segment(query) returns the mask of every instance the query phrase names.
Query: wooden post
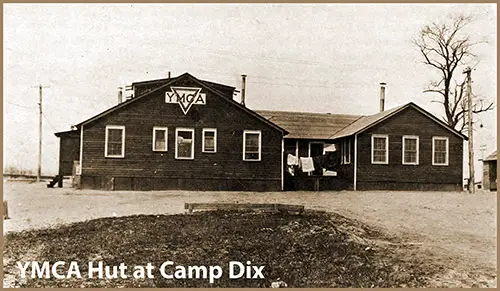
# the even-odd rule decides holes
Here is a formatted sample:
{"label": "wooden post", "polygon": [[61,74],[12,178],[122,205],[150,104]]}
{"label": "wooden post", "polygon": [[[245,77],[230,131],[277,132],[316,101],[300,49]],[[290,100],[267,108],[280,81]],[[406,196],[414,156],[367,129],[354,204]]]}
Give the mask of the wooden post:
{"label": "wooden post", "polygon": [[59,175],[57,176],[58,180],[58,187],[61,188],[63,187],[63,175]]}
{"label": "wooden post", "polygon": [[472,124],[473,118],[472,112],[473,108],[471,86],[471,68],[467,67],[464,72],[467,76],[467,89],[468,111],[468,135],[469,139],[468,143],[469,161],[469,193],[475,193],[475,182],[474,163],[474,159],[473,136],[473,128]]}

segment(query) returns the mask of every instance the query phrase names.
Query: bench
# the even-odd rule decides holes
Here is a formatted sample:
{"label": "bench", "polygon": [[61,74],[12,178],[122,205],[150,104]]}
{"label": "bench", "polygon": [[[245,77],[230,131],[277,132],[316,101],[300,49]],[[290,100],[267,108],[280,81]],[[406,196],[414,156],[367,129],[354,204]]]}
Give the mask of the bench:
{"label": "bench", "polygon": [[283,212],[287,212],[302,213],[304,210],[304,205],[273,204],[262,204],[240,203],[185,203],[184,208],[188,213],[198,210],[202,211],[211,210],[259,210],[264,211]]}

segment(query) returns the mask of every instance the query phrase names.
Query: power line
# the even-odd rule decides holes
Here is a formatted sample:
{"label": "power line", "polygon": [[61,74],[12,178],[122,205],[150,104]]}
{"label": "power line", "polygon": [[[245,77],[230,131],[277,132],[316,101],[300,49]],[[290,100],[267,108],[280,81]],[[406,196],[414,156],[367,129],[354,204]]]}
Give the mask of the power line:
{"label": "power line", "polygon": [[53,124],[49,121],[45,114],[42,113],[43,118],[47,121],[47,123],[51,126],[54,131],[58,131],[57,130]]}
{"label": "power line", "polygon": [[5,101],[5,102],[10,104],[16,106],[29,109],[34,109],[37,107],[31,106],[29,106],[17,104],[9,101]]}

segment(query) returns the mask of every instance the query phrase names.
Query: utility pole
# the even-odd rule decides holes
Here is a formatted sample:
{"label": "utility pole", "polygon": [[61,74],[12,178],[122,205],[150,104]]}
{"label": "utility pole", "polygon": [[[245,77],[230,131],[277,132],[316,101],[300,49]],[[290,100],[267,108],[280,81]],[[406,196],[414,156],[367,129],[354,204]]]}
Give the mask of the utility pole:
{"label": "utility pole", "polygon": [[468,125],[468,135],[469,139],[468,143],[469,161],[469,188],[468,186],[469,193],[475,193],[474,159],[473,138],[473,129],[472,124],[473,118],[472,114],[473,108],[472,98],[471,77],[471,68],[467,67],[463,73],[467,75],[467,89]]}
{"label": "utility pole", "polygon": [[43,88],[49,88],[49,86],[43,86],[40,84],[39,86],[35,86],[39,89],[39,141],[39,155],[38,160],[37,177],[35,181],[40,182],[41,178],[41,174],[42,154],[42,121],[43,117],[42,104],[42,100]]}

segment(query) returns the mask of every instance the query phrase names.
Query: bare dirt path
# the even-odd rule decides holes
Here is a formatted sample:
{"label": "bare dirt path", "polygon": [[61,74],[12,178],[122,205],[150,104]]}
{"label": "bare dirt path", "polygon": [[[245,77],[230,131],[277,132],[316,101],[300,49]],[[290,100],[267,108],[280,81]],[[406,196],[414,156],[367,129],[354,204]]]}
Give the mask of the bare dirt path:
{"label": "bare dirt path", "polygon": [[11,219],[4,221],[4,232],[43,227],[61,223],[66,223],[111,216],[123,216],[137,214],[154,214],[183,213],[185,202],[200,202],[279,203],[302,204],[307,208],[338,213],[347,217],[356,219],[380,229],[418,246],[415,255],[438,261],[446,261],[450,265],[456,265],[458,269],[485,269],[490,275],[496,273],[497,194],[490,192],[482,192],[472,195],[467,193],[445,192],[387,192],[383,191],[359,192],[346,191],[334,192],[273,192],[265,193],[243,192],[200,192],[178,191],[154,191],[148,192],[120,191],[110,192],[91,190],[76,190],[69,188],[46,189],[45,183],[32,183],[4,181],[4,198],[9,204],[9,212]]}

